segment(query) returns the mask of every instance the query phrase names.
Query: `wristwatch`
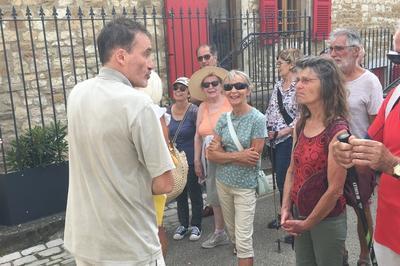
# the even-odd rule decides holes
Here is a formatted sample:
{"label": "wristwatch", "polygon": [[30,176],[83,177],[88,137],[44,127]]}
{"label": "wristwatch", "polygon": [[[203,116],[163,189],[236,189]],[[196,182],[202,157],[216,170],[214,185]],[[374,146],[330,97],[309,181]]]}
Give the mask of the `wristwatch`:
{"label": "wristwatch", "polygon": [[398,179],[400,179],[400,163],[397,163],[393,168],[393,172],[392,176]]}

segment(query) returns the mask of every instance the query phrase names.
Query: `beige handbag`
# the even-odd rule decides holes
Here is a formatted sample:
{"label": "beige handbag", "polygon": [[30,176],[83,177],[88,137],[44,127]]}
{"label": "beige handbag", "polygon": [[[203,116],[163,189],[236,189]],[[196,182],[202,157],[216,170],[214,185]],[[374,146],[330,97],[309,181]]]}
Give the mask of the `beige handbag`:
{"label": "beige handbag", "polygon": [[167,202],[171,201],[180,195],[183,191],[185,187],[187,182],[188,166],[186,155],[184,151],[179,152],[175,145],[178,134],[189,110],[192,106],[190,105],[187,110],[183,118],[179,124],[176,132],[173,139],[168,146],[171,156],[176,168],[172,170],[174,180],[174,184],[173,188],[171,192],[167,194]]}

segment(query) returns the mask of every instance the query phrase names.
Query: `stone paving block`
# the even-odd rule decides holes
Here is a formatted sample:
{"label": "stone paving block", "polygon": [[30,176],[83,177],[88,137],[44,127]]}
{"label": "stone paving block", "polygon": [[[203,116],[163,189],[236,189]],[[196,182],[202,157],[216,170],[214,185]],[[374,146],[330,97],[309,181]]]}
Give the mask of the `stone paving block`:
{"label": "stone paving block", "polygon": [[27,266],[35,266],[44,265],[51,260],[47,259],[44,259],[42,260],[36,261],[32,263],[24,265]]}
{"label": "stone paving block", "polygon": [[52,260],[56,260],[64,257],[65,256],[66,256],[70,253],[68,253],[65,251],[61,253],[56,255],[52,256],[51,257]]}
{"label": "stone paving block", "polygon": [[59,247],[54,247],[40,252],[37,254],[41,257],[48,257],[52,255],[58,254],[58,253],[62,252],[61,248]]}
{"label": "stone paving block", "polygon": [[45,264],[48,265],[46,266],[58,264],[59,265],[58,263],[62,261],[61,257],[60,259],[53,260]]}
{"label": "stone paving block", "polygon": [[62,239],[61,238],[59,239],[53,240],[46,243],[46,245],[49,249],[50,248],[62,245],[64,243]]}
{"label": "stone paving block", "polygon": [[74,257],[70,254],[66,254],[68,255],[63,256],[63,259],[67,260],[68,259],[72,258]]}
{"label": "stone paving block", "polygon": [[61,262],[61,265],[76,265],[74,258],[70,258]]}
{"label": "stone paving block", "polygon": [[46,249],[46,246],[42,244],[38,245],[37,245],[26,249],[22,251],[21,252],[22,255],[25,256],[41,251]]}
{"label": "stone paving block", "polygon": [[13,265],[16,266],[18,266],[33,262],[37,260],[37,258],[33,255],[29,255],[24,257],[23,257],[14,261],[13,260]]}
{"label": "stone paving block", "polygon": [[22,257],[20,253],[19,252],[15,252],[10,254],[9,254],[2,257],[0,257],[0,264],[13,261],[14,260],[18,259]]}

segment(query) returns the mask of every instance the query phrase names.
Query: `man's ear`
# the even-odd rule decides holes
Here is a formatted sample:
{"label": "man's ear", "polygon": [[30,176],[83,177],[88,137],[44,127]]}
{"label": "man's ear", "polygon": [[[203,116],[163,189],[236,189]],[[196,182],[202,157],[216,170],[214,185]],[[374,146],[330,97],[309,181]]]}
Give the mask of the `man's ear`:
{"label": "man's ear", "polygon": [[115,59],[118,64],[123,65],[125,64],[126,52],[124,49],[120,48],[116,48],[116,49],[113,56],[114,56]]}
{"label": "man's ear", "polygon": [[359,56],[361,51],[361,47],[357,46],[355,46],[354,48],[354,52],[357,54],[357,58]]}

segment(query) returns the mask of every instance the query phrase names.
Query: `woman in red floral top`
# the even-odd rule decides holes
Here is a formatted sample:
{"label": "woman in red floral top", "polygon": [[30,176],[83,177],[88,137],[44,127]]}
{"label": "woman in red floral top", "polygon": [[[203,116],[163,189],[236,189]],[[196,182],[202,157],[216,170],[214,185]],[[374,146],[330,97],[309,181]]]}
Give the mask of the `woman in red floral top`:
{"label": "woman in red floral top", "polygon": [[298,74],[296,89],[296,97],[299,105],[300,115],[294,134],[294,146],[291,158],[291,162],[286,176],[281,214],[281,220],[282,228],[295,237],[296,265],[321,265],[325,266],[334,265],[342,265],[344,245],[347,232],[345,206],[343,191],[346,175],[346,170],[333,159],[331,148],[334,139],[349,128],[346,119],[348,111],[347,104],[347,96],[343,78],[341,73],[334,62],[329,59],[314,57],[308,57],[297,62]]}

